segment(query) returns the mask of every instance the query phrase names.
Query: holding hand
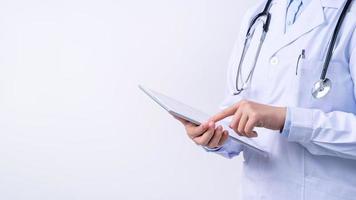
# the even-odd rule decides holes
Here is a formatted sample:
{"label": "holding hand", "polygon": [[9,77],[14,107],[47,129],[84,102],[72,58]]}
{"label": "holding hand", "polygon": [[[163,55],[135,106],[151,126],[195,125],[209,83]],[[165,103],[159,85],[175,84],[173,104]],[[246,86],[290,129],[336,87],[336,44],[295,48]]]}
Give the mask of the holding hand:
{"label": "holding hand", "polygon": [[215,122],[216,122],[230,116],[233,116],[230,126],[237,134],[241,136],[252,137],[257,137],[257,132],[253,130],[256,127],[262,127],[273,130],[282,130],[284,125],[286,114],[286,107],[277,107],[261,104],[246,100],[242,100],[236,104],[226,109],[211,118]]}
{"label": "holding hand", "polygon": [[174,117],[178,120],[183,124],[186,130],[187,134],[196,144],[207,147],[212,148],[220,147],[221,146],[225,143],[228,138],[228,132],[225,130],[223,130],[222,126],[215,127],[215,123],[212,121],[204,123],[199,126],[196,125],[190,122],[180,118],[176,117]]}

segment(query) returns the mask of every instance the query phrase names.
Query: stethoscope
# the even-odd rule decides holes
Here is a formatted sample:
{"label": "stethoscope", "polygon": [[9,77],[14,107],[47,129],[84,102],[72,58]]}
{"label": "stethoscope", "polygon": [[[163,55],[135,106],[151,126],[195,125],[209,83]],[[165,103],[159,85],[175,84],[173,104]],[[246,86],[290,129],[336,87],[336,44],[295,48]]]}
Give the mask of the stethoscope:
{"label": "stethoscope", "polygon": [[[234,92],[234,95],[238,95],[249,87],[250,81],[252,78],[261,49],[269,29],[271,19],[271,15],[269,11],[273,0],[268,0],[264,8],[264,10],[253,18],[247,31],[242,52],[239,63],[237,71],[236,80],[236,92]],[[338,20],[328,47],[327,53],[323,65],[323,69],[320,76],[320,80],[316,81],[312,88],[311,93],[314,98],[319,99],[325,97],[330,91],[332,87],[332,83],[330,79],[326,77],[329,65],[330,64],[334,48],[336,44],[336,40],[348,10],[351,4],[352,0],[347,0],[347,1]],[[262,27],[263,29],[260,38],[256,53],[253,61],[251,69],[248,74],[247,79],[243,80],[241,69],[247,52],[249,48],[251,40],[255,32],[256,27],[258,22],[260,22],[264,25]],[[242,87],[239,86],[239,82],[240,78],[242,81]]]}

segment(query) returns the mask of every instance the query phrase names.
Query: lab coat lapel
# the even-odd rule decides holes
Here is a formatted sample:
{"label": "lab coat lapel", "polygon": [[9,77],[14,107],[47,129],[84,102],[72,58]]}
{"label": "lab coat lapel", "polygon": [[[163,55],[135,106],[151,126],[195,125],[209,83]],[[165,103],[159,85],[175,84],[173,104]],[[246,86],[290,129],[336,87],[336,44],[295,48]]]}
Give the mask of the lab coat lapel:
{"label": "lab coat lapel", "polygon": [[[278,42],[278,45],[275,45],[275,49],[272,50],[272,53],[275,53],[296,40],[302,36],[306,34],[315,28],[321,25],[325,22],[325,18],[324,14],[323,7],[321,4],[320,0],[312,0],[309,4],[301,14],[296,21],[294,25],[292,25],[289,29],[281,38],[282,38],[281,42]],[[285,22],[285,14],[282,15],[281,13],[276,13],[277,15],[281,17],[283,16],[283,23],[286,23]],[[286,8],[285,8],[281,10],[285,13],[286,12]],[[283,25],[284,28],[284,24]]]}

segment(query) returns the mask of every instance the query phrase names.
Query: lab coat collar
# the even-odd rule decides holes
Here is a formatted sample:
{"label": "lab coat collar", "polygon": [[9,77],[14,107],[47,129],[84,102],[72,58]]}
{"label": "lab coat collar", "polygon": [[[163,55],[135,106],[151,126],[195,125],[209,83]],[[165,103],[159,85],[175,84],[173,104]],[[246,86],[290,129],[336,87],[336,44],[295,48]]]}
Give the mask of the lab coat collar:
{"label": "lab coat collar", "polygon": [[[271,54],[276,54],[278,51],[287,46],[299,38],[321,25],[326,21],[324,13],[324,7],[341,8],[345,1],[346,0],[312,0],[302,13],[300,15],[293,26],[292,25],[285,34],[281,34],[281,40],[276,41],[276,43],[271,50]],[[287,0],[277,0],[282,6],[275,15],[283,19],[284,23],[285,17]],[[272,13],[272,19],[274,14]],[[284,26],[284,24],[280,26]]]}

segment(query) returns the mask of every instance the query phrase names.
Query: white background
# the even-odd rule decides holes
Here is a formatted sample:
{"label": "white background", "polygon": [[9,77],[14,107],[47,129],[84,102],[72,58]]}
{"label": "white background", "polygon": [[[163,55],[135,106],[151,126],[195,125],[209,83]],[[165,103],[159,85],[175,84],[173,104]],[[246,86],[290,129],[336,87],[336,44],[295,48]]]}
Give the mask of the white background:
{"label": "white background", "polygon": [[213,154],[208,154],[188,140],[182,127],[136,88],[138,84],[160,91],[212,114],[217,111],[224,94],[225,76],[229,55],[238,32],[241,17],[246,9],[256,1],[226,0],[222,1],[214,0],[73,0],[0,0],[0,200],[49,200],[95,199],[146,200],[216,199],[237,200],[241,165],[241,157],[229,160]]}

